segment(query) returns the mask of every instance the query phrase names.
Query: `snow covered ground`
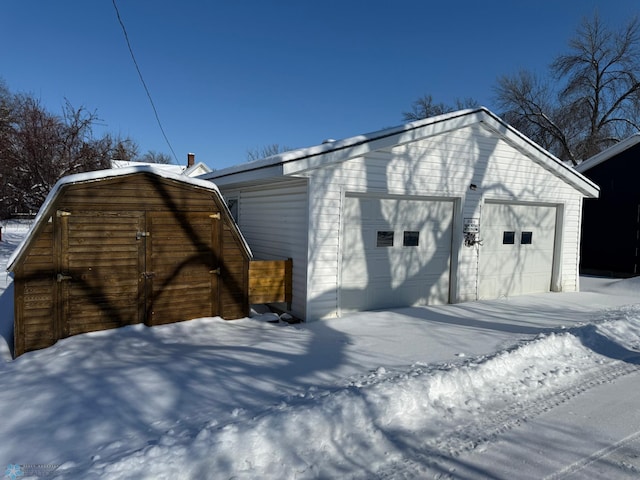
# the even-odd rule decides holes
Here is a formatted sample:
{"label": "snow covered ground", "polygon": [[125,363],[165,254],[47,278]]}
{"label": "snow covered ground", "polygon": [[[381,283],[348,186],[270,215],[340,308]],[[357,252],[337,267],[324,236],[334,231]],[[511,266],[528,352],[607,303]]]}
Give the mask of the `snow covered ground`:
{"label": "snow covered ground", "polygon": [[[469,478],[638,478],[640,471],[640,279],[621,280],[582,278],[582,293],[547,294],[443,306],[355,314],[344,318],[301,325],[268,322],[277,319],[273,314],[256,314],[251,318],[229,322],[211,317],[158,327],[133,326],[68,338],[47,349],[26,354],[12,361],[9,352],[12,316],[11,278],[3,274],[0,278],[0,472],[7,478],[105,479],[256,479],[352,478],[356,479]],[[25,230],[5,228],[0,246],[0,266],[4,266]]]}

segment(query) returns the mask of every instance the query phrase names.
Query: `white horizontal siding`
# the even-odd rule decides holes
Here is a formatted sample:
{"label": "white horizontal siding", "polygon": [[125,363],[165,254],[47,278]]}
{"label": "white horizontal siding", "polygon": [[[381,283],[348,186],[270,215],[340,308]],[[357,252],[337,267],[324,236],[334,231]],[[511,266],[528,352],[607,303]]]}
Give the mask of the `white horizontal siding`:
{"label": "white horizontal siding", "polygon": [[[259,187],[220,187],[225,196],[236,194],[239,200],[239,225],[256,257],[265,259],[290,257],[294,259],[294,313],[308,320],[338,315],[343,201],[346,193],[366,193],[451,199],[456,201],[453,230],[452,265],[452,302],[477,299],[478,248],[462,247],[462,219],[472,217],[480,219],[480,237],[482,237],[482,211],[485,201],[526,202],[561,206],[563,220],[557,237],[561,244],[557,249],[555,288],[565,291],[578,289],[578,252],[582,193],[553,173],[553,166],[542,166],[529,157],[536,150],[524,148],[516,142],[511,145],[495,132],[478,123],[466,127],[376,151],[338,163],[331,163],[331,156],[315,162],[303,173],[309,180],[293,179],[288,182],[275,182]],[[471,190],[469,184],[476,184],[477,190]]]}
{"label": "white horizontal siding", "polygon": [[293,258],[293,292],[292,313],[300,318],[306,318],[307,252],[308,213],[307,188],[307,179],[292,179],[288,181],[275,183],[258,187],[231,188],[219,187],[226,198],[238,198],[238,224],[252,251],[255,259],[267,260]]}
{"label": "white horizontal siding", "polygon": [[560,291],[572,292],[579,290],[579,263],[580,237],[582,210],[582,198],[577,198],[565,203],[564,221],[564,236],[562,248],[562,259],[560,285]]}
{"label": "white horizontal siding", "polygon": [[[373,192],[409,196],[458,198],[462,203],[461,218],[455,218],[453,239],[461,243],[463,218],[474,217],[481,219],[483,201],[490,200],[542,203],[564,206],[564,223],[560,237],[562,242],[558,281],[565,292],[577,289],[577,266],[581,194],[573,187],[526,156],[519,150],[479,124],[388,149],[309,171],[309,226],[308,319],[338,315],[338,293],[341,226],[340,211],[345,192]],[[477,299],[477,249],[454,244],[452,253],[458,257],[452,263],[457,270],[452,274],[454,302]],[[469,188],[472,183],[478,186],[474,192]]]}

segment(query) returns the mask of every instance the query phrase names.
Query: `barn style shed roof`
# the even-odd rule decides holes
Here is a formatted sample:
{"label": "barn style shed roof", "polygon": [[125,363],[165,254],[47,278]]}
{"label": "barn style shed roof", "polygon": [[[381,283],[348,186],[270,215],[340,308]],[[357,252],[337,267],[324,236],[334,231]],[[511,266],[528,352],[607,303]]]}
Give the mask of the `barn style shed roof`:
{"label": "barn style shed roof", "polygon": [[249,182],[296,174],[311,169],[330,165],[380,149],[403,144],[480,123],[486,128],[494,132],[534,161],[576,188],[588,197],[598,197],[598,186],[506,123],[486,108],[481,107],[476,109],[461,110],[370,133],[335,141],[331,140],[315,146],[290,151],[262,159],[211,172],[199,177],[213,181],[222,186],[230,183]]}
{"label": "barn style shed roof", "polygon": [[584,161],[575,167],[578,172],[583,173],[594,167],[627,150],[640,142],[640,133],[637,133],[608,148]]}
{"label": "barn style shed roof", "polygon": [[220,204],[225,208],[227,215],[249,256],[252,256],[250,248],[244,237],[235,223],[221,194],[216,185],[210,181],[189,177],[159,168],[147,166],[130,167],[101,170],[71,175],[64,177],[57,182],[49,193],[39,211],[29,232],[25,238],[9,258],[6,270],[11,272],[26,253],[40,225],[47,221],[51,215],[57,199],[65,189],[73,185],[90,183],[113,178],[124,177],[140,174],[146,174],[203,189],[210,191],[220,199]]}

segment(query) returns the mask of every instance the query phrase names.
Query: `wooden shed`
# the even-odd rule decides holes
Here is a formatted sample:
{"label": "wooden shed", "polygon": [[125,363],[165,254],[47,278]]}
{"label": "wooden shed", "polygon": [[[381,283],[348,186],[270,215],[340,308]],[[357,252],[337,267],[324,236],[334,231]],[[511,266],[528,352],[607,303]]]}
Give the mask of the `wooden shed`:
{"label": "wooden shed", "polygon": [[148,167],[133,167],[69,176],[58,182],[43,205],[28,236],[10,258],[7,269],[14,273],[15,295],[14,330],[14,356],[51,345],[61,338],[87,332],[140,323],[155,325],[208,316],[219,316],[227,320],[243,317],[249,314],[248,275],[251,252],[231,216],[216,186],[210,182],[167,173]]}

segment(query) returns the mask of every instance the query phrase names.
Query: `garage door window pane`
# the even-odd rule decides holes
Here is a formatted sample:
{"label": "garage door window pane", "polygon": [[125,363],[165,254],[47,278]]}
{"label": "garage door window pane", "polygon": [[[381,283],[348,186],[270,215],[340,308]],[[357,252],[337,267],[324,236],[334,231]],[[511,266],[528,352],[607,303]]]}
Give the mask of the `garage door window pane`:
{"label": "garage door window pane", "polygon": [[515,242],[515,232],[513,231],[504,231],[503,234],[503,244],[514,244]]}
{"label": "garage door window pane", "polygon": [[404,231],[403,246],[408,247],[417,247],[419,244],[419,232],[417,231]]}
{"label": "garage door window pane", "polygon": [[394,239],[394,231],[377,231],[377,242],[376,247],[392,247]]}
{"label": "garage door window pane", "polygon": [[521,234],[521,244],[532,244],[532,232],[528,231],[523,231]]}

